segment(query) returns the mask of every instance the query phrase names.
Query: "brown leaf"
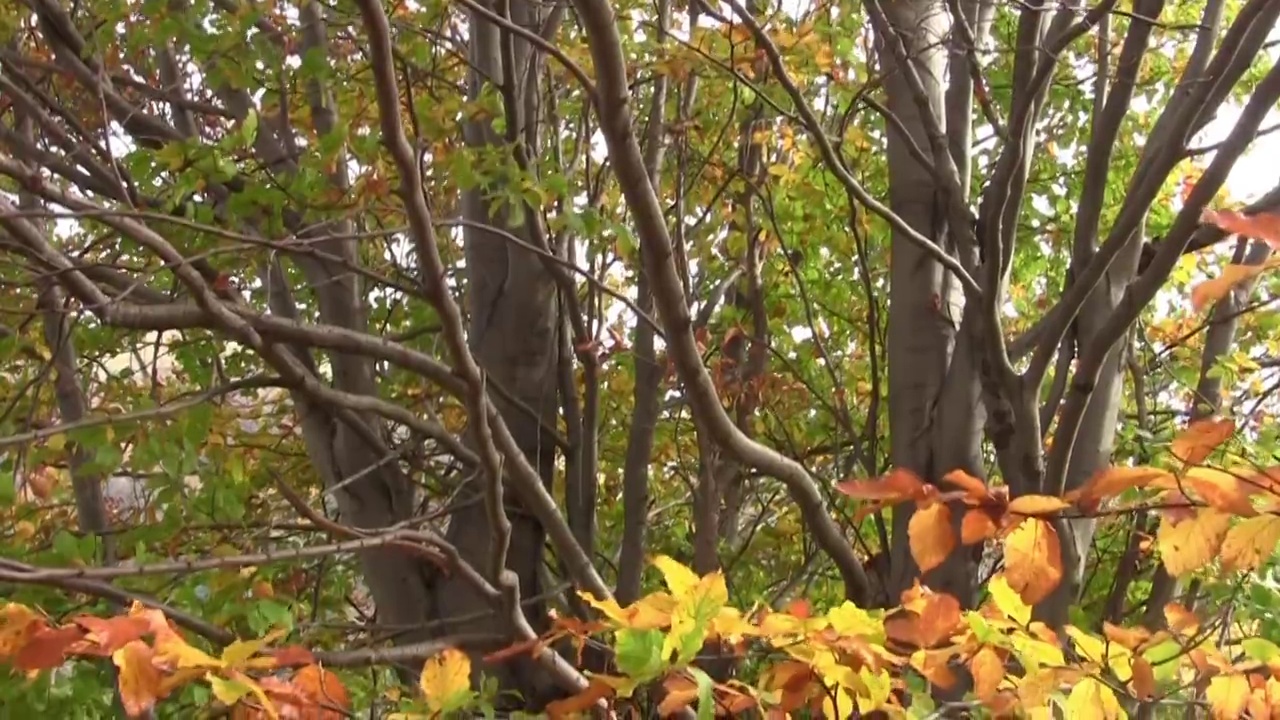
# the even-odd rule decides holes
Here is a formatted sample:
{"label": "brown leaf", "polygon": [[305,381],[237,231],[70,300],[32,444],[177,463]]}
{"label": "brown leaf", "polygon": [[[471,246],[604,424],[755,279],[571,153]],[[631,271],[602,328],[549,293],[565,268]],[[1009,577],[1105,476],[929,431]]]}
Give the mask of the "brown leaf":
{"label": "brown leaf", "polygon": [[1130,650],[1135,650],[1150,638],[1150,632],[1144,628],[1140,627],[1128,628],[1115,625],[1109,622],[1104,621],[1103,627],[1104,635],[1107,639]]}
{"label": "brown leaf", "polygon": [[1215,450],[1229,439],[1235,433],[1235,422],[1228,418],[1215,419],[1207,418],[1193,422],[1174,439],[1170,449],[1173,455],[1188,465],[1199,465]]}
{"label": "brown leaf", "polygon": [[1062,577],[1061,547],[1057,533],[1049,522],[1036,518],[1025,518],[1005,539],[1005,576],[1011,587],[1019,593],[1025,603],[1034,606],[1043,600],[1057,587]]}
{"label": "brown leaf", "polygon": [[1164,610],[1166,622],[1170,630],[1180,635],[1187,636],[1195,635],[1199,628],[1199,621],[1197,616],[1184,606],[1178,603],[1171,602],[1165,605]]}
{"label": "brown leaf", "polygon": [[949,507],[942,503],[934,503],[929,506],[917,509],[910,519],[908,528],[909,544],[912,555],[922,572],[926,572],[941,565],[954,549],[956,540],[951,521],[951,513]]}
{"label": "brown leaf", "polygon": [[661,717],[669,717],[687,708],[698,699],[698,687],[694,681],[682,675],[670,675],[663,683],[666,694],[658,708],[658,712]]}
{"label": "brown leaf", "polygon": [[923,598],[923,604],[913,608],[918,613],[919,621],[918,637],[921,647],[930,648],[938,646],[949,640],[954,633],[959,630],[963,621],[960,603],[955,597],[947,593],[936,593]]}

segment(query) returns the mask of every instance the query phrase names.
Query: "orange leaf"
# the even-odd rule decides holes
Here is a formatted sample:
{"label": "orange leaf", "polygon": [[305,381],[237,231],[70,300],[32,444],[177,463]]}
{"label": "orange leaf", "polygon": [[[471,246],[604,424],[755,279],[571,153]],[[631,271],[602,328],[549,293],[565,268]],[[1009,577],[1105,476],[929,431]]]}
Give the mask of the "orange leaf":
{"label": "orange leaf", "polygon": [[1258,514],[1249,500],[1255,489],[1230,473],[1209,468],[1197,467],[1187,471],[1182,480],[1183,486],[1194,491],[1210,506],[1228,513],[1243,517],[1252,517]]}
{"label": "orange leaf", "polygon": [[272,650],[268,650],[266,654],[270,655],[275,661],[276,667],[291,667],[315,664],[315,657],[309,649],[299,645],[291,645]]}
{"label": "orange leaf", "polygon": [[71,620],[86,631],[84,639],[77,651],[108,656],[131,641],[139,639],[149,631],[150,625],[144,618],[131,616],[117,616],[103,619],[95,616],[83,615]]}
{"label": "orange leaf", "polygon": [[1220,211],[1205,209],[1200,216],[1201,223],[1215,225],[1230,234],[1240,234],[1266,242],[1274,247],[1280,247],[1280,215],[1273,213],[1261,213],[1250,215],[1228,210]]}
{"label": "orange leaf", "polygon": [[1191,290],[1190,296],[1192,308],[1195,312],[1201,312],[1208,307],[1212,306],[1225,297],[1238,285],[1257,276],[1268,269],[1268,265],[1248,265],[1228,264],[1222,269],[1222,273],[1218,277],[1196,284]]}
{"label": "orange leaf", "polygon": [[999,684],[1005,675],[1005,667],[998,654],[989,646],[983,646],[972,658],[970,662],[970,668],[974,681],[974,692],[979,701],[986,702],[994,698]]}
{"label": "orange leaf", "polygon": [[1135,695],[1139,700],[1146,701],[1155,696],[1156,684],[1153,668],[1150,662],[1143,657],[1137,655],[1133,662],[1131,684]]}
{"label": "orange leaf", "polygon": [[137,717],[153,709],[156,702],[164,693],[161,674],[153,663],[154,651],[141,640],[133,640],[114,652],[112,656],[113,662],[118,668],[119,695],[124,708],[130,717]]}
{"label": "orange leaf", "polygon": [[1170,475],[1166,471],[1148,467],[1110,467],[1096,473],[1082,486],[1074,494],[1079,505],[1087,511],[1096,509],[1098,501],[1116,496],[1128,489],[1144,487],[1155,479]]}
{"label": "orange leaf", "polygon": [[926,572],[942,564],[955,547],[955,537],[951,522],[951,513],[949,507],[943,503],[936,502],[926,507],[917,509],[910,519],[908,528],[909,544],[912,555],[922,572]]}
{"label": "orange leaf", "polygon": [[1171,602],[1165,605],[1164,612],[1166,623],[1171,631],[1186,636],[1196,635],[1199,628],[1199,621],[1197,616],[1184,606],[1178,603]]}
{"label": "orange leaf", "polygon": [[1070,504],[1059,498],[1045,495],[1025,495],[1011,500],[1006,512],[1027,516],[1034,516],[1049,515],[1070,507]]}
{"label": "orange leaf", "polygon": [[593,677],[587,688],[575,695],[549,703],[545,709],[549,717],[553,720],[571,717],[590,709],[600,700],[611,697],[614,693],[614,689],[599,679]]}
{"label": "orange leaf", "polygon": [[1235,433],[1235,422],[1227,418],[1217,419],[1207,418],[1193,422],[1174,439],[1170,448],[1173,455],[1188,465],[1197,465],[1204,461],[1210,454],[1229,439]]}
{"label": "orange leaf", "polygon": [[29,636],[46,625],[41,616],[27,606],[16,603],[7,603],[0,612],[0,659],[8,659],[17,654],[26,643]]}
{"label": "orange leaf", "polygon": [[895,468],[882,478],[873,480],[849,480],[837,484],[835,489],[856,499],[879,501],[892,504],[923,497],[926,485],[912,472],[902,468]]}
{"label": "orange leaf", "polygon": [[958,631],[963,621],[961,605],[955,597],[947,593],[935,593],[924,598],[923,605],[914,608],[919,615],[919,639],[921,647],[932,648],[942,644]]}
{"label": "orange leaf", "polygon": [[991,498],[991,494],[985,483],[980,479],[962,470],[957,469],[949,472],[942,477],[941,481],[952,485],[965,492],[968,497],[979,501]]}
{"label": "orange leaf", "polygon": [[34,671],[52,669],[60,666],[65,662],[67,650],[84,636],[83,630],[75,625],[70,625],[58,628],[43,627],[31,635],[26,643],[17,654],[13,663],[16,668],[23,671]]}
{"label": "orange leaf", "polygon": [[965,514],[961,526],[961,543],[966,546],[981,542],[995,535],[998,528],[996,522],[986,510],[981,508],[968,510]]}
{"label": "orange leaf", "polygon": [[1150,638],[1150,632],[1141,627],[1127,628],[1115,625],[1104,621],[1103,627],[1104,635],[1109,641],[1116,643],[1130,650],[1134,650]]}
{"label": "orange leaf", "polygon": [[658,712],[661,717],[669,717],[688,707],[697,700],[699,691],[696,682],[682,675],[670,675],[662,684],[667,693],[658,707]]}
{"label": "orange leaf", "polygon": [[1047,597],[1058,586],[1063,573],[1060,541],[1054,528],[1046,521],[1036,518],[1025,518],[1005,539],[1005,576],[1011,587],[1019,593],[1025,603],[1034,606]]}
{"label": "orange leaf", "polygon": [[[306,717],[318,720],[339,720],[346,717],[351,704],[346,688],[336,674],[325,670],[318,665],[307,665],[296,671],[292,680],[293,685],[299,689],[310,702],[316,706]],[[327,708],[327,710],[317,713],[320,708]]]}
{"label": "orange leaf", "polygon": [[958,679],[949,666],[949,662],[955,651],[951,649],[935,650],[920,649],[913,653],[911,659],[911,665],[932,684],[944,689],[953,687]]}

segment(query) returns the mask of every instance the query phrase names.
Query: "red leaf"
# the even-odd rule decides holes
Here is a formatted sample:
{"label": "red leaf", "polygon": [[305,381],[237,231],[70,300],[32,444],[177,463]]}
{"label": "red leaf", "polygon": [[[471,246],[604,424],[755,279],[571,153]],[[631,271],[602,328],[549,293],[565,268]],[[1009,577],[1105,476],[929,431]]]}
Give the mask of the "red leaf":
{"label": "red leaf", "polygon": [[86,631],[83,641],[78,651],[90,654],[108,656],[133,640],[139,639],[150,630],[150,624],[145,618],[134,616],[119,616],[105,619],[93,616],[81,615],[71,620]]}
{"label": "red leaf", "polygon": [[84,634],[80,628],[72,625],[58,628],[43,627],[31,635],[17,654],[13,663],[16,668],[23,671],[34,671],[52,669],[60,666],[65,662],[68,648],[82,638]]}

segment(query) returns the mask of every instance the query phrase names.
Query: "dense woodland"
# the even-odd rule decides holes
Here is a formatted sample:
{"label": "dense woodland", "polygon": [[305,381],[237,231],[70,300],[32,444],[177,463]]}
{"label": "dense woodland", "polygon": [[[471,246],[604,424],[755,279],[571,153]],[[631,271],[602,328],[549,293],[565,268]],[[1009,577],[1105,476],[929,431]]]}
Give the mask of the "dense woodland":
{"label": "dense woodland", "polygon": [[293,718],[506,716],[1208,718],[1280,718],[1280,430],[1280,316],[1272,250],[1280,244],[1280,145],[1280,0],[346,0],[17,0],[0,6],[0,672],[0,705],[8,717]]}

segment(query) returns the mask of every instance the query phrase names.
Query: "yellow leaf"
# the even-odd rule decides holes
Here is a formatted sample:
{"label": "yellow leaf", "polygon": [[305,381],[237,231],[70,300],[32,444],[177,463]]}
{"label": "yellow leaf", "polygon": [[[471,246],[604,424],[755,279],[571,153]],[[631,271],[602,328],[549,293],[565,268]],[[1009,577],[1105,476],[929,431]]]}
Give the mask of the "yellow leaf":
{"label": "yellow leaf", "polygon": [[1280,539],[1280,517],[1272,515],[1265,515],[1247,519],[1227,531],[1220,550],[1220,555],[1223,566],[1230,571],[1251,571],[1256,569],[1273,554]]}
{"label": "yellow leaf", "polygon": [[1028,516],[1048,515],[1070,507],[1070,504],[1059,498],[1045,495],[1025,495],[1012,499],[1008,506],[1008,512]]}
{"label": "yellow leaf", "polygon": [[999,685],[1005,674],[1004,664],[997,653],[989,646],[983,646],[972,658],[970,662],[970,671],[974,680],[974,692],[977,698],[984,703],[989,702],[995,697]]}
{"label": "yellow leaf", "polygon": [[238,679],[229,679],[214,675],[209,675],[207,679],[213,694],[221,703],[230,706],[234,705],[247,695],[251,694],[252,690],[248,684]]}
{"label": "yellow leaf", "polygon": [[843,604],[829,611],[827,617],[831,627],[842,635],[851,636],[862,636],[875,640],[882,640],[884,636],[884,624],[882,619],[873,618],[867,611],[846,600]]}
{"label": "yellow leaf", "polygon": [[174,634],[163,640],[157,638],[155,645],[156,658],[164,662],[173,663],[177,668],[186,669],[220,669],[226,666],[223,662],[186,643],[180,636]]}
{"label": "yellow leaf", "polygon": [[260,653],[262,649],[287,633],[287,630],[279,629],[260,639],[247,641],[237,640],[226,646],[221,654],[221,660],[227,667],[238,667],[255,655]]}
{"label": "yellow leaf", "polygon": [[1197,284],[1192,287],[1190,297],[1193,310],[1199,312],[1215,304],[1230,293],[1238,285],[1255,277],[1268,268],[1266,265],[1244,265],[1230,264],[1224,267],[1220,276]]}
{"label": "yellow leaf", "polygon": [[1176,577],[1207,566],[1217,555],[1223,538],[1229,526],[1230,516],[1214,508],[1203,508],[1191,518],[1175,523],[1165,518],[1157,531],[1157,544],[1163,561],[1169,573]]}
{"label": "yellow leaf", "polygon": [[1034,606],[1048,596],[1060,583],[1062,576],[1061,546],[1057,533],[1049,523],[1037,518],[1025,518],[1005,539],[1005,577],[1009,584],[1021,597],[1026,604]]}
{"label": "yellow leaf", "polygon": [[447,711],[457,709],[460,699],[469,697],[471,682],[471,662],[466,653],[454,648],[447,648],[438,654],[428,659],[424,665],[420,678],[420,685],[429,711],[443,713]]}
{"label": "yellow leaf", "polygon": [[922,572],[926,572],[940,565],[953,550],[955,543],[955,535],[952,527],[950,509],[946,504],[936,502],[929,506],[917,510],[910,519],[908,528],[909,544],[912,555]]}
{"label": "yellow leaf", "polygon": [[1174,439],[1170,449],[1173,455],[1188,465],[1197,465],[1204,461],[1210,454],[1229,439],[1235,433],[1235,424],[1233,420],[1226,418],[1219,419],[1207,418],[1193,422]]}
{"label": "yellow leaf", "polygon": [[1025,603],[1017,592],[1013,590],[1006,577],[1002,574],[995,577],[989,584],[989,588],[994,604],[1006,616],[1020,625],[1025,626],[1031,621],[1032,608],[1029,604]]}
{"label": "yellow leaf", "polygon": [[1215,675],[1210,681],[1205,696],[1211,707],[1213,720],[1236,720],[1243,716],[1250,693],[1250,687],[1248,679],[1242,674]]}
{"label": "yellow leaf", "polygon": [[1092,677],[1083,679],[1073,687],[1067,702],[1066,716],[1076,720],[1117,720],[1127,718],[1127,714],[1120,705],[1113,691],[1107,686]]}
{"label": "yellow leaf", "polygon": [[698,584],[699,578],[693,571],[666,555],[658,555],[652,559],[652,563],[662,573],[665,582],[672,594],[678,597],[683,595],[690,589]]}

